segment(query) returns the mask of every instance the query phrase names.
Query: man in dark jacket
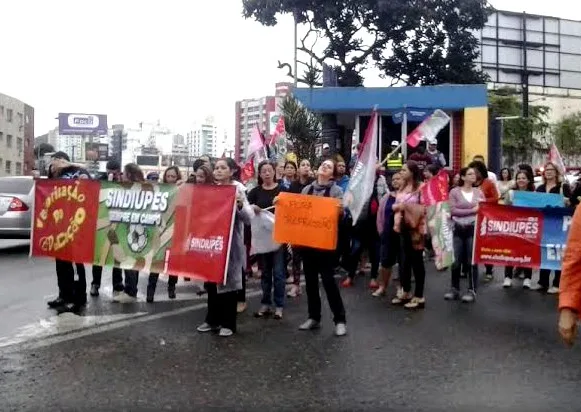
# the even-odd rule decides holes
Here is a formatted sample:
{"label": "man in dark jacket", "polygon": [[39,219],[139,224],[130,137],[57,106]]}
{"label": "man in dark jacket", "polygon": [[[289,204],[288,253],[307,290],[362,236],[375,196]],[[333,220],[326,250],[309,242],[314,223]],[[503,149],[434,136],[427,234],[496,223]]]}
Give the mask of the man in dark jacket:
{"label": "man in dark jacket", "polygon": [[[75,312],[85,305],[87,300],[86,293],[86,281],[84,264],[80,263],[74,264],[70,262],[56,259],[56,265],[57,279],[59,290],[59,296],[55,300],[47,302],[49,307],[56,309],[60,312]],[[49,169],[49,178],[66,179],[90,179],[90,173],[85,169],[77,165],[70,163],[69,157],[65,152],[60,151],[53,154]],[[75,282],[75,265],[79,280]]]}

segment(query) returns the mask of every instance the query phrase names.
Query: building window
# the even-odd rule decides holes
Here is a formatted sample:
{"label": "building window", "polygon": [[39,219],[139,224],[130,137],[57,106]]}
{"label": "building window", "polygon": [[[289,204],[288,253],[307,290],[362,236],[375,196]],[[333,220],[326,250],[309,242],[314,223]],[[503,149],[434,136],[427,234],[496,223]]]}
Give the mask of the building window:
{"label": "building window", "polygon": [[24,122],[23,113],[17,113],[19,121],[19,125],[23,125]]}
{"label": "building window", "polygon": [[3,142],[4,139],[3,132],[0,132],[0,142]]}
{"label": "building window", "polygon": [[21,175],[22,173],[22,164],[18,162],[16,163],[16,167],[15,174],[17,175]]}
{"label": "building window", "polygon": [[11,109],[7,109],[6,112],[6,121],[8,122],[12,122],[13,118],[13,110]]}
{"label": "building window", "polygon": [[4,106],[2,105],[0,105],[0,119],[4,117]]}
{"label": "building window", "polygon": [[3,164],[3,160],[1,157],[0,159],[0,168],[1,170]]}
{"label": "building window", "polygon": [[23,149],[23,139],[19,137],[17,139],[17,144],[16,142],[17,149],[18,151],[22,151]]}
{"label": "building window", "polygon": [[5,170],[6,174],[11,174],[11,161],[7,160],[6,159],[5,166]]}
{"label": "building window", "polygon": [[7,135],[6,141],[6,145],[8,148],[12,148],[12,140],[13,136],[11,135]]}

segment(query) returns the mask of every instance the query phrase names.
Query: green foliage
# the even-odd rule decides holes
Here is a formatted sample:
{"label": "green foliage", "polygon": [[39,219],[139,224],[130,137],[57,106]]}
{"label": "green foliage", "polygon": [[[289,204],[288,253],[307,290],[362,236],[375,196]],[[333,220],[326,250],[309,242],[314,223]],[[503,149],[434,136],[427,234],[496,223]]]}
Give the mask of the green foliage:
{"label": "green foliage", "polygon": [[[549,130],[550,126],[546,119],[549,112],[550,108],[546,106],[529,106],[529,118],[524,118],[510,119],[502,120],[503,129],[502,142],[503,153],[507,156],[509,164],[514,164],[520,162],[530,161],[532,157],[534,150],[539,148],[539,137],[543,137]],[[522,116],[522,102],[519,95],[512,89],[501,89],[489,93],[489,105],[490,115],[494,118],[501,117]]]}
{"label": "green foliage", "polygon": [[[267,26],[276,26],[278,14],[293,14],[298,22],[309,26],[306,35],[300,39],[298,50],[311,61],[301,62],[309,71],[325,63],[335,65],[339,86],[359,86],[363,84],[362,70],[373,64],[382,71],[383,76],[392,79],[393,83],[418,84],[463,83],[481,83],[486,80],[485,75],[474,67],[473,61],[478,56],[477,42],[472,32],[483,27],[490,10],[486,0],[341,0],[334,2],[323,0],[243,0],[243,14],[245,18],[252,18]],[[316,47],[319,38],[327,40],[325,47]],[[316,40],[310,45],[306,44],[313,34]],[[298,80],[308,85],[304,77]]]}
{"label": "green foliage", "polygon": [[308,159],[313,163],[316,159],[315,152],[315,144],[321,136],[321,121],[320,117],[312,113],[302,105],[295,98],[288,96],[282,103],[280,107],[285,120],[285,125],[287,136],[293,147],[293,151],[297,156],[299,160]]}
{"label": "green foliage", "polygon": [[575,155],[581,152],[581,112],[576,113],[565,116],[553,126],[553,134],[555,139],[555,143],[561,152],[567,155]]}

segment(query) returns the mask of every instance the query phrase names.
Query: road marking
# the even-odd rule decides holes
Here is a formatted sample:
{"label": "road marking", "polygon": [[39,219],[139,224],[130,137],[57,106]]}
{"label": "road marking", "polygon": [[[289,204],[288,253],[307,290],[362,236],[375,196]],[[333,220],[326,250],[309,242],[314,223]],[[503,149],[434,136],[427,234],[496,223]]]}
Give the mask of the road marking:
{"label": "road marking", "polygon": [[[179,315],[208,307],[206,303],[200,303],[195,305],[185,307],[169,311],[148,315],[141,313],[126,315],[131,317],[120,320],[113,315],[109,317],[108,322],[102,322],[98,323],[95,321],[94,325],[85,326],[82,330],[63,332],[56,332],[49,336],[33,338],[22,336],[20,340],[15,339],[5,344],[0,343],[0,354],[10,353],[46,347],[56,344],[122,328],[144,322],[162,319],[168,317]],[[79,319],[72,320],[71,316],[78,318],[82,318],[82,316],[68,314],[66,321],[70,324],[79,324]],[[258,296],[262,294],[261,290],[247,291],[246,297],[250,298]],[[38,323],[26,326],[25,328],[39,327]],[[65,314],[58,316],[59,319]],[[96,318],[104,318],[102,317],[93,317]]]}

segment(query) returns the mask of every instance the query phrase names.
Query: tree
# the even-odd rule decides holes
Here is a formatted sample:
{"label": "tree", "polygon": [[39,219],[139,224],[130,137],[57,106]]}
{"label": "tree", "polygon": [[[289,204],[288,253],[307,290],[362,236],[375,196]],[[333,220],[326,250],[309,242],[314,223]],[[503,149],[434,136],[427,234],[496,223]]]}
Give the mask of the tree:
{"label": "tree", "polygon": [[34,147],[34,152],[36,159],[39,159],[44,157],[47,153],[51,153],[55,151],[54,147],[50,144],[46,143],[39,143],[38,145]]}
{"label": "tree", "polygon": [[522,102],[517,92],[513,89],[507,88],[503,88],[489,93],[489,104],[490,116],[494,119],[501,117],[507,117],[520,116],[514,119],[498,120],[502,122],[503,129],[502,138],[502,148],[509,164],[513,165],[522,162],[529,162],[532,157],[534,150],[540,148],[539,137],[544,137],[544,134],[549,130],[550,126],[546,119],[549,112],[550,108],[546,106],[529,106],[529,118],[522,118]]}
{"label": "tree", "polygon": [[[382,71],[384,76],[392,79],[393,83],[402,82],[406,84],[473,83],[482,82],[486,77],[474,67],[473,61],[478,54],[477,43],[471,32],[483,27],[490,10],[486,0],[343,0],[335,2],[320,0],[243,0],[243,14],[245,18],[253,18],[265,26],[277,25],[277,14],[292,14],[298,23],[306,24],[307,32],[299,40],[298,51],[311,61],[300,61],[307,69],[310,79],[304,76],[297,81],[309,85],[314,70],[319,69],[326,63],[334,66],[340,86],[361,86],[363,82],[362,71],[372,63]],[[320,38],[327,42],[323,47],[317,44]],[[290,64],[279,63],[279,67],[286,66],[290,69]],[[297,76],[289,70],[291,77]]]}
{"label": "tree", "polygon": [[313,164],[316,158],[315,149],[316,142],[321,138],[321,118],[311,112],[298,102],[295,98],[289,96],[281,103],[280,108],[285,120],[285,126],[287,137],[290,141],[292,145],[294,153],[297,155],[298,159],[309,159]]}
{"label": "tree", "polygon": [[565,116],[553,126],[553,134],[555,139],[555,143],[561,152],[566,155],[576,155],[581,152],[581,112],[576,113]]}

